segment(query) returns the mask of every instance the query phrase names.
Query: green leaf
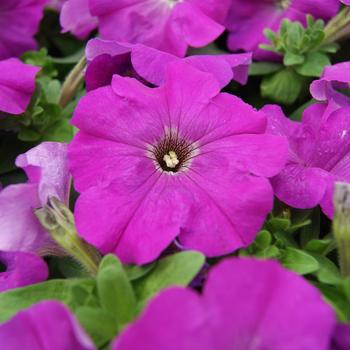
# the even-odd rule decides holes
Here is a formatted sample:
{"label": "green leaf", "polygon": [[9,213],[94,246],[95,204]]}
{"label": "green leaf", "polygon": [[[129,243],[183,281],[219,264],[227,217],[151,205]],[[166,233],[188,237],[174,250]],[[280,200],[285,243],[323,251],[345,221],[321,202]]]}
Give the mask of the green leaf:
{"label": "green leaf", "polygon": [[[275,246],[270,246],[265,249],[258,252],[255,256],[266,259],[278,259],[280,255],[280,250]],[[249,254],[246,255],[249,256]]]}
{"label": "green leaf", "polygon": [[325,67],[326,66],[331,64],[329,57],[326,54],[318,52],[311,52],[306,55],[305,61],[302,65],[295,67],[296,70],[300,75],[308,77],[320,77]]}
{"label": "green leaf", "polygon": [[285,267],[298,273],[302,275],[311,273],[317,271],[320,267],[319,263],[314,257],[307,253],[301,250],[289,247],[287,247],[283,255],[281,262]]}
{"label": "green leaf", "polygon": [[67,119],[63,119],[53,124],[48,128],[43,137],[42,140],[48,141],[63,142],[69,142],[72,140],[73,136],[73,127]]}
{"label": "green leaf", "polygon": [[149,273],[156,265],[155,263],[151,263],[143,266],[131,265],[124,265],[123,267],[127,274],[130,281],[133,281],[143,277]]}
{"label": "green leaf", "polygon": [[77,318],[80,323],[91,337],[97,347],[100,347],[107,343],[117,335],[118,330],[118,326],[115,321],[112,315],[101,309],[97,308],[87,307],[83,306],[83,307],[78,308],[75,314]]}
{"label": "green leaf", "polygon": [[330,239],[325,239],[321,240],[317,239],[312,239],[305,245],[304,249],[309,251],[313,253],[323,254],[327,251],[329,247],[332,243],[332,240]]}
{"label": "green leaf", "polygon": [[193,251],[187,251],[179,253],[158,260],[154,269],[147,275],[143,278],[136,280],[133,284],[138,301],[142,306],[153,296],[163,289],[173,285],[186,286],[189,284],[198,273],[202,267],[205,261],[205,257],[201,253]]}
{"label": "green leaf", "polygon": [[297,248],[298,246],[293,237],[290,233],[282,231],[278,231],[274,233],[274,236],[277,242],[277,245],[281,247],[292,247]]}
{"label": "green leaf", "polygon": [[257,249],[264,249],[271,245],[272,237],[270,232],[266,230],[261,230],[263,231],[260,231],[255,240],[254,243],[256,245]]}
{"label": "green leaf", "polygon": [[277,63],[261,62],[253,62],[249,67],[249,75],[252,76],[259,76],[266,75],[277,72],[278,71],[282,69],[283,67],[282,65]]}
{"label": "green leaf", "polygon": [[269,98],[274,101],[284,104],[293,104],[297,99],[302,90],[304,82],[304,79],[297,74],[291,69],[284,69],[270,76],[264,77],[261,86],[261,92],[264,97]]}
{"label": "green leaf", "polygon": [[20,130],[18,134],[18,139],[24,141],[30,142],[39,141],[41,138],[41,134],[38,132],[30,128],[25,126],[21,126]]}
{"label": "green leaf", "polygon": [[320,266],[320,270],[316,271],[316,275],[319,281],[326,284],[336,285],[340,283],[341,281],[341,277],[340,272],[336,265],[329,259],[319,254],[312,254],[312,255],[318,262]]}
{"label": "green leaf", "polygon": [[283,62],[285,66],[289,66],[298,65],[303,63],[305,59],[303,55],[300,54],[296,54],[291,52],[287,52],[284,57]]}
{"label": "green leaf", "polygon": [[266,225],[271,232],[280,231],[284,231],[288,229],[290,227],[291,223],[289,219],[275,217],[270,219],[269,219],[266,224]]}
{"label": "green leaf", "polygon": [[78,285],[90,291],[94,288],[96,282],[92,279],[66,279],[60,280],[49,280],[49,281],[21,288],[15,289],[0,293],[0,322],[3,322],[10,318],[19,311],[39,302],[43,300],[48,300],[48,299],[61,301],[73,309],[77,306],[83,304],[84,300],[76,300],[73,296],[73,287]]}
{"label": "green leaf", "polygon": [[131,321],[134,317],[136,313],[136,298],[130,281],[119,260],[114,255],[109,255],[103,259],[100,265],[97,277],[97,285],[98,293],[101,305],[104,310],[114,316],[120,326],[121,327]]}

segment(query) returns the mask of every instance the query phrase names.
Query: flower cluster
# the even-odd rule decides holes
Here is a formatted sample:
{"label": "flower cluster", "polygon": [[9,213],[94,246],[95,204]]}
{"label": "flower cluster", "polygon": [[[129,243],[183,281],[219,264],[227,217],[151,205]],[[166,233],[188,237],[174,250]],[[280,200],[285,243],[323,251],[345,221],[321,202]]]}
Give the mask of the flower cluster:
{"label": "flower cluster", "polygon": [[104,350],[176,350],[272,349],[287,350],[350,350],[350,125],[350,2],[346,0],[220,0],[1,0],[0,9],[0,342],[3,349]]}

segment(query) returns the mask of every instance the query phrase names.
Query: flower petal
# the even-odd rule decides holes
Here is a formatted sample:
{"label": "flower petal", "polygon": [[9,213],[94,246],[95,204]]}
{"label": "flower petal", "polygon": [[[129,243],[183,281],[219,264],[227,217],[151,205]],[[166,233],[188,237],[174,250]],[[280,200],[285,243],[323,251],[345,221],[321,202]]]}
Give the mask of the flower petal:
{"label": "flower petal", "polygon": [[92,342],[66,307],[61,303],[54,301],[44,301],[23,311],[21,311],[8,321],[0,326],[0,342],[6,350],[17,350],[24,347],[28,349],[57,350],[69,349],[80,350],[96,350]]}
{"label": "flower petal", "polygon": [[0,111],[11,114],[19,115],[25,111],[29,104],[31,97],[35,90],[35,77],[41,67],[38,67],[22,63],[21,61],[15,58],[11,58],[9,59],[0,61]]}
{"label": "flower petal", "polygon": [[[160,102],[156,91],[145,87],[134,79],[118,77],[116,74],[113,79],[113,89],[110,87],[104,87],[91,91],[81,99],[74,113],[72,120],[73,124],[88,134],[137,147],[144,147],[148,144],[153,144],[155,140],[159,140],[164,131],[164,129],[159,117],[150,112]],[[115,86],[118,86],[118,92],[123,91],[137,97],[137,100],[126,99],[123,95],[119,96],[115,93]]]}
{"label": "flower petal", "polygon": [[320,203],[325,194],[329,176],[327,172],[319,168],[307,167],[303,165],[290,163],[281,171],[279,175],[275,176],[271,181],[276,195],[280,200],[293,207],[303,209],[316,207]]}
{"label": "flower petal", "polygon": [[[229,164],[223,159],[209,159],[207,163],[202,155],[196,158],[191,167],[192,171],[187,174],[187,181],[182,180],[182,186],[192,192],[194,198],[191,207],[191,211],[186,223],[183,225],[179,239],[182,245],[187,249],[198,249],[207,256],[213,256],[224,255],[251,244],[262,225],[267,214],[272,210],[273,198],[272,188],[267,180],[233,171]],[[198,164],[201,158],[202,164]]]}
{"label": "flower petal", "polygon": [[50,247],[54,246],[48,234],[44,231],[39,222],[33,213],[34,209],[40,206],[40,202],[38,196],[38,187],[34,184],[18,184],[9,186],[0,191],[0,230],[1,234],[0,245],[0,250],[5,251],[12,251],[16,252],[21,251],[26,252],[39,253],[42,248]]}
{"label": "flower petal", "polygon": [[190,194],[183,190],[175,177],[164,175],[158,173],[145,180],[136,180],[137,184],[126,184],[114,183],[107,188],[94,187],[84,192],[79,198],[76,205],[75,214],[78,231],[87,241],[94,245],[104,253],[115,252],[124,263],[133,263],[142,264],[150,262],[157,258],[178,234],[183,221],[188,215],[188,205]]}
{"label": "flower petal", "polygon": [[212,42],[220,36],[226,28],[206,15],[195,6],[192,5],[188,2],[178,2],[174,8],[170,18],[172,30],[180,36],[181,34],[188,45],[194,47],[199,47],[204,46]]}
{"label": "flower petal", "polygon": [[105,139],[94,137],[79,131],[69,146],[69,153],[70,169],[74,178],[74,184],[76,189],[80,192],[97,185],[105,187],[117,179],[125,182],[125,184],[134,182],[137,186],[154,173],[155,167],[152,160],[148,158],[146,150],[119,143]]}
{"label": "flower petal", "polygon": [[88,36],[90,32],[96,28],[98,23],[97,18],[92,16],[89,9],[89,0],[67,0],[63,5],[60,16],[60,23],[62,27],[62,33],[70,32],[78,38],[80,39],[84,39]]}
{"label": "flower petal", "polygon": [[47,279],[49,274],[47,264],[39,257],[35,255],[21,252],[6,252],[0,251],[0,260],[6,267],[5,272],[0,272],[0,292],[13,288],[17,288],[41,282]]}
{"label": "flower petal", "polygon": [[[207,327],[207,317],[199,296],[194,291],[174,287],[160,293],[158,297],[151,302],[139,319],[127,328],[115,341],[112,347],[113,350],[130,350],[139,349],[141,345],[143,350],[167,349],[168,350],[206,350],[213,349],[211,335]],[[182,306],[175,310],[174,305]],[[140,340],[142,333],[142,341]],[[161,328],[161,334],[159,333]]]}
{"label": "flower petal", "polygon": [[320,292],[301,277],[283,268],[275,261],[261,261],[254,259],[243,259],[236,258],[223,261],[209,272],[208,280],[204,290],[204,302],[207,311],[211,316],[213,327],[212,333],[221,335],[216,337],[216,349],[246,349],[250,348],[263,349],[311,349],[328,350],[329,342],[336,322],[334,312],[323,300]]}
{"label": "flower petal", "polygon": [[31,149],[25,153],[18,156],[16,160],[16,165],[22,168],[26,173],[29,179],[29,182],[38,184],[38,191],[41,204],[45,205],[49,196],[54,196],[64,202],[68,201],[69,181],[70,176],[69,174],[67,160],[67,145],[62,143],[54,142],[44,142],[39,145]]}
{"label": "flower petal", "polygon": [[[278,174],[286,163],[288,156],[288,145],[287,138],[278,136],[263,134],[258,135],[250,134],[243,135],[236,135],[220,139],[202,146],[200,152],[205,154],[210,153],[220,161],[221,158],[224,162],[229,161],[232,167],[244,172],[250,172],[258,176],[271,177]],[[201,166],[205,167],[205,163]]]}

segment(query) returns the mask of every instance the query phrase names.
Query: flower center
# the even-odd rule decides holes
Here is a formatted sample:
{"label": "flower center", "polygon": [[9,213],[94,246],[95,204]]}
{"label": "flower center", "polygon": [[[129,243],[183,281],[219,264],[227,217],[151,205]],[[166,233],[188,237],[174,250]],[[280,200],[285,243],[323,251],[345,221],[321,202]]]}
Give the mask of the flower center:
{"label": "flower center", "polygon": [[192,158],[195,156],[195,145],[192,143],[182,138],[175,132],[168,132],[165,136],[157,145],[152,147],[150,150],[151,157],[154,159],[156,166],[158,170],[163,171],[170,173],[175,173],[186,170],[189,166]]}
{"label": "flower center", "polygon": [[179,161],[175,152],[174,151],[170,151],[168,154],[164,155],[163,159],[165,162],[167,167],[170,168],[176,168],[176,167],[179,163]]}
{"label": "flower center", "polygon": [[278,0],[277,2],[277,6],[282,9],[284,10],[288,8],[290,6],[291,2],[291,0]]}
{"label": "flower center", "polygon": [[172,8],[173,7],[179,2],[183,0],[163,0],[163,2],[165,2],[168,6]]}

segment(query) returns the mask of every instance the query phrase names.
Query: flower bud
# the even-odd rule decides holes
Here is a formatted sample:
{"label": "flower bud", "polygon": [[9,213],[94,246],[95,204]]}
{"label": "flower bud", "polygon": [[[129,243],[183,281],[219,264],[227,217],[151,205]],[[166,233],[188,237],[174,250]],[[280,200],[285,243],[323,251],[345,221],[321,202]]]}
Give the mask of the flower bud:
{"label": "flower bud", "polygon": [[335,184],[334,201],[334,206],[335,212],[333,222],[333,232],[338,246],[339,262],[341,270],[343,276],[346,277],[350,276],[350,184],[338,182]]}
{"label": "flower bud", "polygon": [[74,217],[72,213],[66,205],[54,197],[50,197],[47,204],[42,208],[36,210],[35,213],[42,226],[46,229],[54,241],[67,252],[67,253],[81,263],[91,274],[96,275],[99,262],[101,258],[96,249],[89,245],[81,239],[76,230],[75,226]]}

